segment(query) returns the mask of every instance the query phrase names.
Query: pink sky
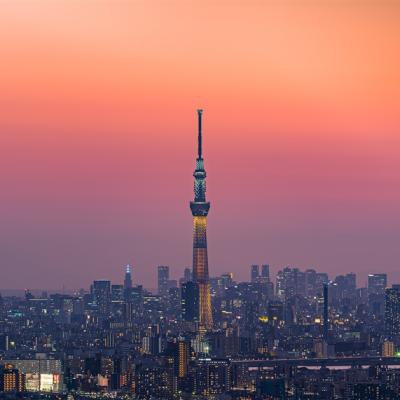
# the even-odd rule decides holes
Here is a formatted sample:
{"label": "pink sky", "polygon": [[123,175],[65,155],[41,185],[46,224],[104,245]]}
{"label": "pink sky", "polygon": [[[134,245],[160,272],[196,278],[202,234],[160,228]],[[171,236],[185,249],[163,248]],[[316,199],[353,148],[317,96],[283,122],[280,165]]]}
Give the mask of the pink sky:
{"label": "pink sky", "polygon": [[196,142],[196,107],[204,108],[204,153],[208,178],[208,197],[211,202],[208,226],[210,275],[233,271],[237,279],[248,279],[250,264],[270,262],[273,273],[286,264],[329,272],[331,276],[351,271],[359,272],[359,285],[364,285],[366,273],[387,271],[392,281],[400,281],[400,23],[400,4],[381,2],[369,5],[332,1],[317,2],[161,1],[6,1],[0,4],[0,176],[1,198],[0,260],[1,288],[66,288],[87,287],[92,279],[105,278],[121,282],[124,263],[134,264],[134,279],[154,288],[156,264],[170,265],[174,276],[180,276],[184,267],[191,264],[191,215],[188,204],[191,199]]}

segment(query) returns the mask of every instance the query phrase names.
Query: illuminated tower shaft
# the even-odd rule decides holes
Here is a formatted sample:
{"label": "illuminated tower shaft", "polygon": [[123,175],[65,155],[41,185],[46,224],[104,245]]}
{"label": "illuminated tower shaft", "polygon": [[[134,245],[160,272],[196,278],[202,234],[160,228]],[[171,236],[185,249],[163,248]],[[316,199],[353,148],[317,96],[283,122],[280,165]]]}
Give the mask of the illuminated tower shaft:
{"label": "illuminated tower shaft", "polygon": [[193,280],[198,285],[199,301],[199,324],[207,329],[211,329],[213,324],[212,317],[211,300],[208,267],[207,242],[206,235],[206,219],[210,207],[210,203],[206,201],[205,193],[206,191],[206,173],[204,167],[204,162],[202,156],[202,110],[198,110],[198,156],[196,160],[196,168],[193,175],[195,179],[194,184],[194,191],[195,197],[193,202],[189,202],[193,217]]}

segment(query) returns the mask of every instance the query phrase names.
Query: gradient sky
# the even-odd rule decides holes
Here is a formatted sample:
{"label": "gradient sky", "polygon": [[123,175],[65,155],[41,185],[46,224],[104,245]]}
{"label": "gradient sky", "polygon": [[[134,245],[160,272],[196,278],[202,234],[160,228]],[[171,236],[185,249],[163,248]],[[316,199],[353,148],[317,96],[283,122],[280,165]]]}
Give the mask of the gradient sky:
{"label": "gradient sky", "polygon": [[211,208],[208,220],[209,260],[211,276],[232,270],[238,279],[248,279],[250,263],[270,263],[273,273],[285,265],[312,267],[332,275],[353,271],[359,273],[359,285],[365,284],[366,273],[388,271],[390,280],[400,282],[400,3],[387,1],[198,1],[32,1],[6,0],[0,3],[0,252],[1,288],[86,288],[94,278],[107,278],[121,283],[124,263],[134,265],[134,280],[154,288],[157,264],[170,265],[174,276],[180,276],[184,267],[191,265],[192,225],[189,203],[192,197],[194,163],[196,147],[196,107],[204,108],[204,152]]}

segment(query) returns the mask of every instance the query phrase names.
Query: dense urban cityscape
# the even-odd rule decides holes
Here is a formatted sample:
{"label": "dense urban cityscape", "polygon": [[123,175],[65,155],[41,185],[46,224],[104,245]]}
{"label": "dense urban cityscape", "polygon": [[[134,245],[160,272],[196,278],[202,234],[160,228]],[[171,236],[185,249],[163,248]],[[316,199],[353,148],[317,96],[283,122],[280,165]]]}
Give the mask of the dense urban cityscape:
{"label": "dense urban cityscape", "polygon": [[122,283],[95,279],[89,290],[82,289],[72,294],[34,294],[27,289],[24,297],[6,296],[0,298],[0,389],[2,398],[57,398],[73,399],[106,398],[153,399],[400,399],[400,356],[397,352],[400,344],[400,284],[388,288],[387,274],[381,272],[369,274],[367,287],[358,287],[356,273],[334,276],[311,269],[303,270],[287,266],[276,273],[275,285],[271,278],[269,264],[249,266],[249,282],[236,282],[231,271],[216,277],[209,277],[206,231],[206,219],[211,205],[206,200],[206,174],[202,152],[202,110],[198,110],[198,147],[194,177],[194,200],[190,204],[193,220],[193,266],[185,268],[179,280],[171,279],[169,266],[157,266],[158,289],[155,294],[135,282],[135,269],[126,265]]}
{"label": "dense urban cityscape", "polygon": [[0,301],[0,383],[4,398],[13,398],[17,392],[36,398],[102,398],[106,397],[148,399],[212,398],[231,399],[394,399],[400,396],[400,360],[397,353],[400,335],[400,284],[387,289],[387,275],[383,273],[369,274],[367,287],[357,287],[355,273],[333,277],[312,269],[284,268],[277,273],[275,284],[271,281],[269,264],[250,266],[248,282],[236,282],[230,272],[210,279],[210,289],[212,301],[213,328],[206,329],[201,326],[191,268],[186,268],[179,281],[169,278],[169,266],[158,266],[158,293],[152,293],[135,283],[133,267],[126,266],[123,284],[96,279],[88,290],[81,290],[73,294],[49,294],[34,295],[27,289],[24,298],[4,295]]}

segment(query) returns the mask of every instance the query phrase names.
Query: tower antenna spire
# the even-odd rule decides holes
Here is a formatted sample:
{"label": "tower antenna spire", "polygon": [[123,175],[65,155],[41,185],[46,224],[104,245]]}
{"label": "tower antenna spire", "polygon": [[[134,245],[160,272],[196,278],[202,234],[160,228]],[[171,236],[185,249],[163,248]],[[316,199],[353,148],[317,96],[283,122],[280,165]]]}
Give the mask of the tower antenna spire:
{"label": "tower antenna spire", "polygon": [[198,115],[198,159],[202,159],[202,115],[203,111],[202,109],[198,109],[197,111]]}

